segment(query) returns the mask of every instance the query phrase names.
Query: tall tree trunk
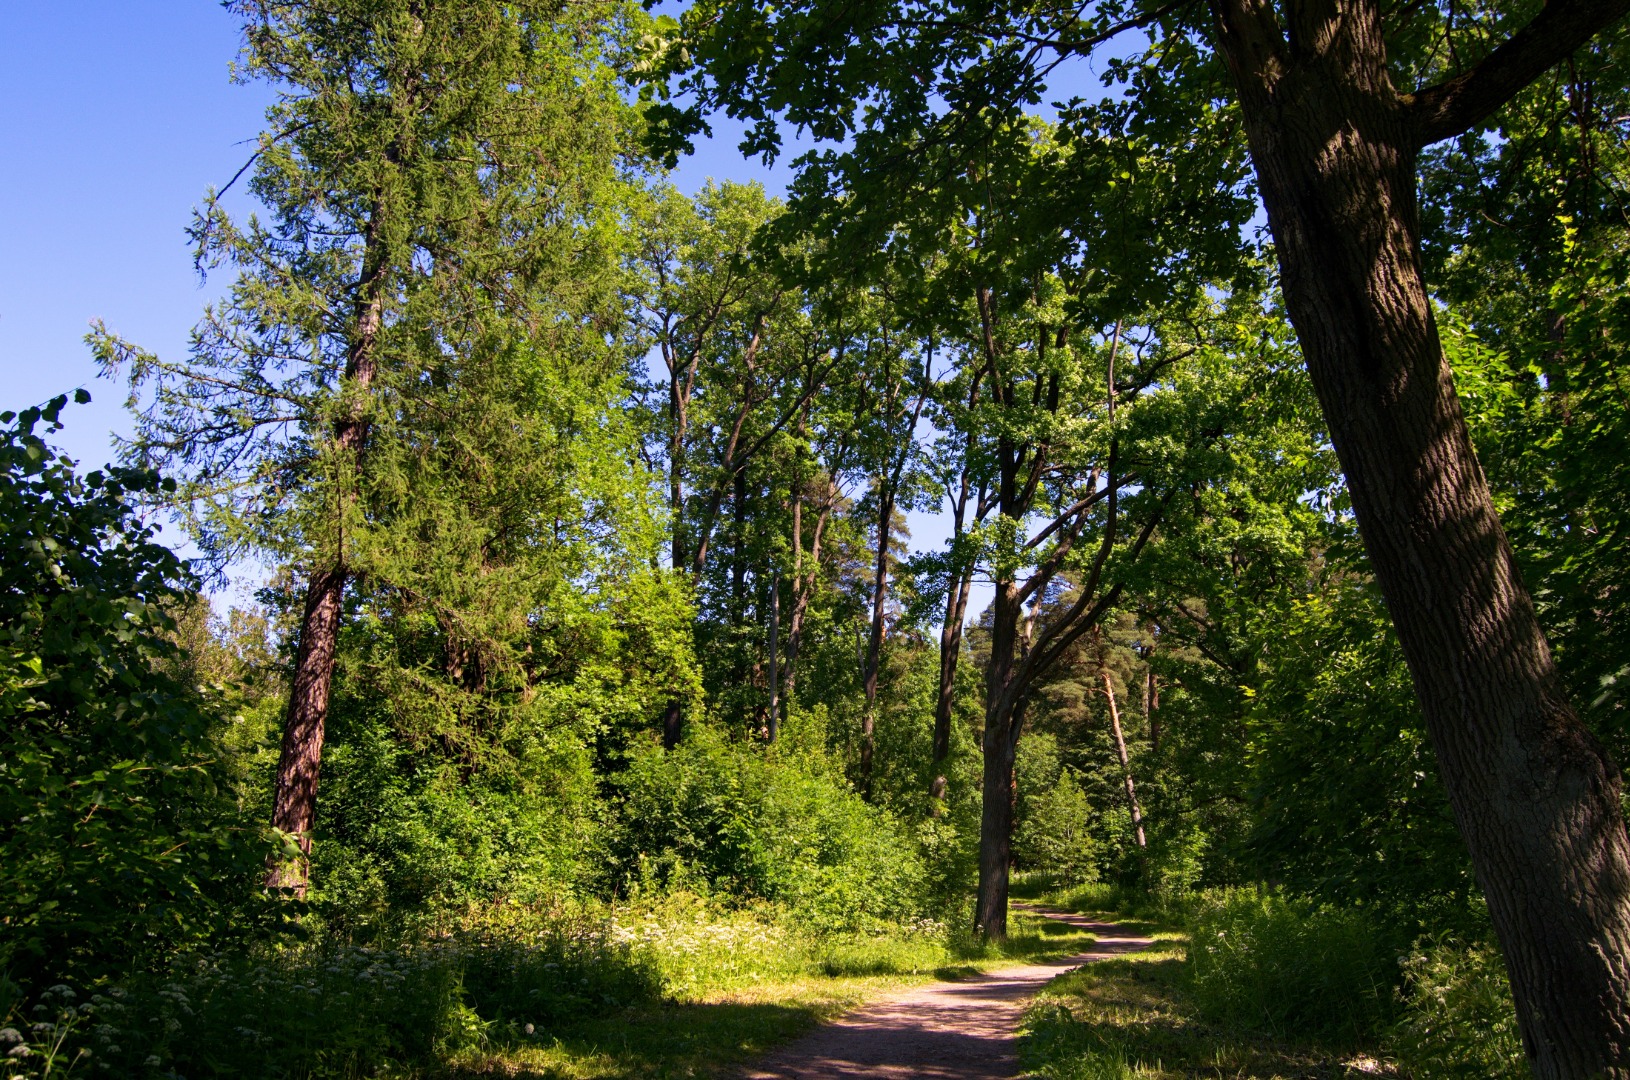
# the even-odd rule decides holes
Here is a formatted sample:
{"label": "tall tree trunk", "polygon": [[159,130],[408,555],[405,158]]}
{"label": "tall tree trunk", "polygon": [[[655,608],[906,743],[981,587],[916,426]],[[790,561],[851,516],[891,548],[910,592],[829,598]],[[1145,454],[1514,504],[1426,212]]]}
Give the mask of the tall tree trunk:
{"label": "tall tree trunk", "polygon": [[948,798],[948,781],[944,771],[950,752],[950,740],[955,698],[955,683],[964,634],[964,623],[971,586],[972,570],[970,565],[948,589],[946,614],[940,637],[939,671],[932,744],[932,770],[934,774],[929,794],[934,801],[930,814],[937,817],[940,813],[939,803]]}
{"label": "tall tree trunk", "polygon": [[[302,854],[298,860],[268,859],[267,887],[290,890],[303,899],[309,885],[309,865],[323,742],[346,576],[342,519],[331,560],[312,572],[303,613],[277,774],[274,787],[273,828],[295,836]],[[384,296],[387,275],[380,238],[381,210],[375,205],[369,219],[353,316],[353,331],[340,393],[351,396],[334,428],[334,445],[339,456],[355,470],[369,431],[365,400],[376,372],[377,340],[383,324]],[[355,489],[341,495],[347,506],[355,502]]]}
{"label": "tall tree trunk", "polygon": [[1159,714],[1159,692],[1158,677],[1152,668],[1147,668],[1145,674],[1144,697],[1144,712],[1148,728],[1149,743],[1151,751],[1159,751],[1161,732]]}
{"label": "tall tree trunk", "polygon": [[[1420,262],[1415,159],[1423,143],[1448,135],[1459,82],[1405,99],[1391,87],[1379,13],[1371,3],[1345,3],[1340,17],[1321,29],[1293,10],[1291,49],[1270,11],[1241,0],[1217,0],[1222,44],[1236,77],[1261,194],[1280,258],[1284,296],[1347,481],[1363,540],[1405,653],[1447,791],[1504,951],[1527,1053],[1539,1078],[1630,1077],[1630,849],[1621,812],[1618,770],[1570,707],[1476,459],[1440,344]],[[1548,4],[1535,22],[1593,10],[1592,4]]]}
{"label": "tall tree trunk", "polygon": [[777,740],[779,731],[780,691],[780,677],[778,669],[778,657],[780,610],[779,591],[779,571],[772,575],[770,587],[770,612],[768,670],[769,705],[765,739],[772,744]]}
{"label": "tall tree trunk", "polygon": [[792,702],[796,683],[796,664],[800,654],[805,618],[818,580],[822,540],[837,494],[829,478],[825,480],[826,492],[812,532],[806,569],[801,539],[802,519],[802,497],[794,502],[795,569],[792,609],[789,619],[783,673],[782,702]]}
{"label": "tall tree trunk", "polygon": [[[939,657],[939,672],[932,743],[931,815],[938,817],[941,811],[941,804],[948,794],[948,781],[944,771],[950,752],[950,737],[955,695],[955,681],[962,645],[967,606],[974,567],[971,562],[952,579],[947,580],[946,610],[940,636]],[[966,514],[970,490],[970,479],[965,457],[959,478],[957,495],[953,503],[953,553],[957,550],[966,525]],[[977,400],[977,383],[970,393],[970,405]]]}
{"label": "tall tree trunk", "polygon": [[1023,609],[1017,584],[1011,581],[998,582],[993,614],[991,659],[986,673],[987,705],[982,747],[984,754],[978,888],[974,932],[994,941],[1006,938],[1011,857],[1011,844],[1016,798],[1015,771],[1016,749],[1022,726],[1026,698],[1010,693],[1018,669],[1019,629]]}
{"label": "tall tree trunk", "polygon": [[1141,850],[1147,849],[1147,844],[1140,803],[1137,796],[1132,768],[1121,722],[1111,674],[1100,640],[1100,649],[1098,661],[1100,679],[1107,704],[1107,710],[1114,742],[1123,773],[1124,785],[1137,846]]}
{"label": "tall tree trunk", "polygon": [[272,827],[295,836],[302,856],[294,861],[274,857],[268,864],[267,886],[287,890],[304,899],[309,879],[309,861],[322,749],[346,573],[338,565],[314,573],[308,587],[274,792]]}
{"label": "tall tree trunk", "polygon": [[875,568],[872,610],[863,673],[864,708],[861,729],[860,766],[860,785],[862,795],[869,799],[872,793],[872,777],[875,737],[875,714],[882,643],[885,625],[889,549],[893,522],[894,496],[893,487],[884,479],[885,489],[880,492],[879,537]]}

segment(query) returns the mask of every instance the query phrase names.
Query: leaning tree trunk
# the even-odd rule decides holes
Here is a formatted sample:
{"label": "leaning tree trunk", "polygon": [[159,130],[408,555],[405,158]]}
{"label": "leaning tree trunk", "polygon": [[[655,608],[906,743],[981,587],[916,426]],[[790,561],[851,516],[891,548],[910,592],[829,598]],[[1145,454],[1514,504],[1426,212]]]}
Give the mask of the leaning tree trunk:
{"label": "leaning tree trunk", "polygon": [[[273,855],[268,861],[267,886],[291,891],[301,899],[306,895],[319,774],[344,587],[347,578],[342,539],[329,564],[314,571],[310,581],[299,634],[296,659],[275,786],[272,827],[295,837],[302,855],[292,862]],[[375,375],[377,339],[382,328],[386,274],[379,235],[379,212],[376,208],[369,221],[342,392],[355,395],[334,427],[334,445],[338,454],[354,470],[369,431],[364,400]],[[346,504],[354,503],[354,492],[345,495]]]}
{"label": "leaning tree trunk", "polygon": [[1107,704],[1107,710],[1114,742],[1123,773],[1124,786],[1137,846],[1141,851],[1147,848],[1146,836],[1141,808],[1136,791],[1135,782],[1113,685],[1112,675],[1108,666],[1101,634],[1095,629],[1094,633],[1098,640],[1098,672]]}
{"label": "leaning tree trunk", "polygon": [[1281,265],[1285,299],[1350,490],[1360,532],[1402,645],[1448,794],[1505,953],[1523,1037],[1536,1077],[1548,1078],[1630,1077],[1630,849],[1621,812],[1618,770],[1570,707],[1475,456],[1440,343],[1422,273],[1416,201],[1416,156],[1423,137],[1387,77],[1379,17],[1370,5],[1353,4],[1318,56],[1299,51],[1290,69],[1263,62],[1278,32],[1246,6],[1221,8],[1223,44],[1238,82],[1254,164]]}
{"label": "leaning tree trunk", "polygon": [[309,861],[321,756],[346,573],[338,566],[315,572],[308,587],[274,792],[273,827],[296,838],[301,854],[297,861],[274,856],[269,862],[266,882],[270,888],[291,890],[298,897],[305,898],[309,877]]}

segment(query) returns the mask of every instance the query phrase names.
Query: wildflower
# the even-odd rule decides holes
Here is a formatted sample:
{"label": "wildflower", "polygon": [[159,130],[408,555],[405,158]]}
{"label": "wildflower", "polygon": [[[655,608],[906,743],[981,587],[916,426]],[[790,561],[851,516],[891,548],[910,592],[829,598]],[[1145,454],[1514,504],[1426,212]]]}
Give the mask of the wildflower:
{"label": "wildflower", "polygon": [[525,1024],[523,1029],[525,1034],[529,1036],[534,1034],[535,1030],[535,1026],[531,1023]]}
{"label": "wildflower", "polygon": [[156,1055],[148,1055],[144,1060],[144,1065],[148,1067],[156,1067],[161,1064],[161,1059]]}
{"label": "wildflower", "polygon": [[8,1052],[7,1056],[11,1058],[21,1059],[30,1056],[33,1052],[27,1043],[19,1043]]}
{"label": "wildflower", "polygon": [[7,1027],[0,1030],[0,1042],[4,1042],[9,1044],[23,1041],[23,1037],[19,1031],[15,1028]]}

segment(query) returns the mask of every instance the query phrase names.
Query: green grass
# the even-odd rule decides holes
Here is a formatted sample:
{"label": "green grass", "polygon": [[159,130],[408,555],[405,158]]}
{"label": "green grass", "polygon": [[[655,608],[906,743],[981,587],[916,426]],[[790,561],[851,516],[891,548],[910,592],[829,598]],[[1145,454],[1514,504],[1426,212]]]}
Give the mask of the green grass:
{"label": "green grass", "polygon": [[45,1053],[55,1042],[77,1075],[159,1080],[174,1074],[314,1080],[416,1080],[496,1076],[573,1080],[710,1076],[728,1070],[849,1010],[913,984],[1080,952],[1093,942],[1090,933],[1017,912],[1007,942],[994,945],[927,920],[873,927],[870,932],[814,934],[786,910],[767,905],[734,908],[679,894],[627,908],[483,908],[365,945],[317,936],[305,943],[244,953],[175,957],[166,970],[82,994],[58,986],[36,1002],[5,1002],[0,1026],[35,1044],[8,1075],[47,1080],[66,1075]]}
{"label": "green grass", "polygon": [[1172,1080],[1201,1077],[1222,1080],[1306,1080],[1399,1075],[1373,1048],[1349,1042],[1337,1047],[1298,1037],[1281,1038],[1205,1019],[1192,992],[1192,976],[1187,964],[1188,935],[1170,927],[1190,915],[1192,897],[1160,897],[1101,883],[1071,887],[1043,879],[1024,882],[1014,892],[1042,905],[1117,922],[1127,933],[1154,938],[1154,946],[1138,953],[1096,963],[1056,979],[1040,993],[1026,1015],[1021,1051],[1025,1075],[1050,1080]]}
{"label": "green grass", "polygon": [[672,995],[659,1005],[627,1007],[614,1015],[552,1026],[531,1036],[511,1036],[449,1058],[445,1074],[453,1077],[496,1076],[558,1080],[621,1080],[634,1077],[689,1078],[725,1073],[839,1015],[900,989],[935,979],[954,980],[997,967],[1073,955],[1091,946],[1093,935],[1057,922],[1015,912],[1007,941],[998,946],[927,924],[872,934],[808,937],[777,924],[773,910],[719,912],[672,901],[638,917],[636,936],[654,950]]}

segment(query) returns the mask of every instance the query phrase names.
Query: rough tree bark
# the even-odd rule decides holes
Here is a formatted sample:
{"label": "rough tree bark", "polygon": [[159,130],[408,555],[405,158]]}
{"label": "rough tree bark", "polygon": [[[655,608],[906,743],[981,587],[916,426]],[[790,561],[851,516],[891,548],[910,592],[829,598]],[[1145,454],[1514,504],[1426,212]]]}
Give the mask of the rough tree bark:
{"label": "rough tree bark", "polygon": [[1017,582],[998,581],[994,598],[990,661],[986,673],[987,708],[982,743],[983,756],[981,834],[975,931],[998,941],[1006,936],[1012,836],[1016,796],[1015,759],[1028,697],[1014,694],[1020,675],[1019,642],[1023,599]]}
{"label": "rough tree bark", "polygon": [[[312,572],[304,606],[279,762],[274,788],[273,828],[296,837],[301,854],[297,860],[268,859],[267,887],[290,890],[299,898],[306,896],[321,758],[344,588],[347,578],[342,536],[325,562]],[[380,212],[376,206],[368,222],[342,390],[351,399],[334,428],[334,450],[354,469],[367,438],[368,424],[365,401],[375,374],[378,336],[382,328],[387,271],[380,234]]]}
{"label": "rough tree bark", "polygon": [[1390,82],[1381,16],[1373,0],[1286,4],[1279,13],[1262,0],[1212,0],[1221,46],[1238,88],[1259,187],[1280,258],[1284,296],[1349,487],[1361,534],[1405,653],[1446,788],[1504,950],[1526,1050],[1540,1080],[1630,1076],[1630,847],[1621,813],[1618,770],[1570,707],[1472,448],[1439,340],[1423,278],[1417,213],[1416,160],[1422,147],[1467,129],[1630,8],[1627,0],[1552,0],[1530,24],[1466,73],[1413,95],[1398,93]]}

